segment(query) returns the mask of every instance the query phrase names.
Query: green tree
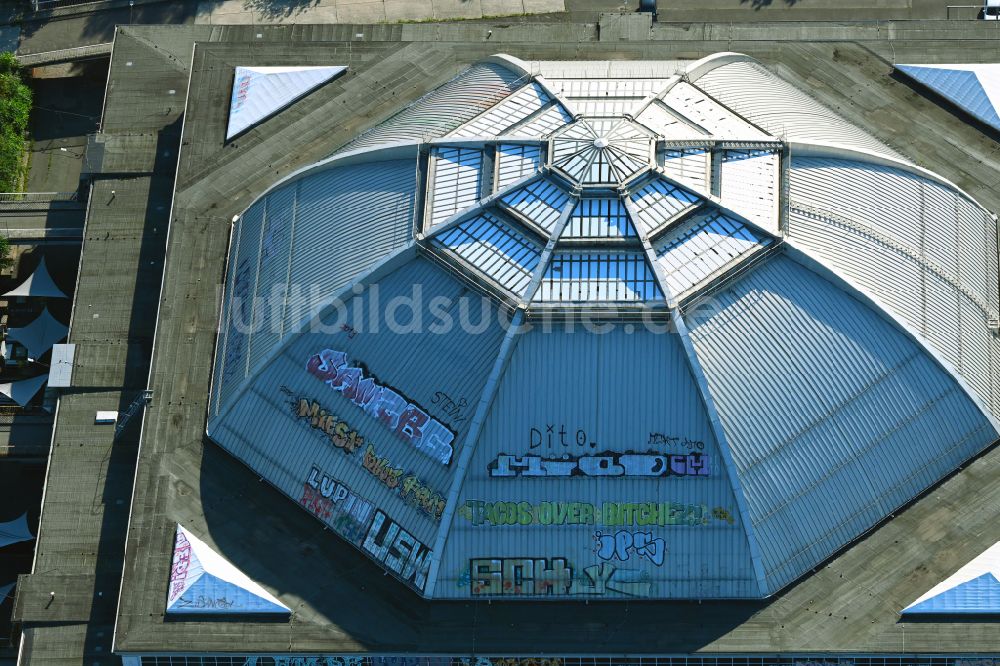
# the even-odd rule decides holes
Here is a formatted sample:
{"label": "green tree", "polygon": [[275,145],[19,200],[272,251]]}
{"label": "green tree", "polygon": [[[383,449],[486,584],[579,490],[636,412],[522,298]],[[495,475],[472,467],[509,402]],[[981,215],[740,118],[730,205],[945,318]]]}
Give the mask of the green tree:
{"label": "green tree", "polygon": [[28,126],[32,101],[32,94],[30,89],[22,80],[19,66],[13,53],[3,52],[0,56],[0,191],[8,192],[17,190],[21,180],[24,148],[24,135]]}
{"label": "green tree", "polygon": [[20,74],[20,67],[18,62],[14,53],[10,52],[0,52],[0,74]]}
{"label": "green tree", "polygon": [[4,236],[0,236],[0,270],[5,270],[9,268],[13,265],[13,258],[11,257],[9,239]]}

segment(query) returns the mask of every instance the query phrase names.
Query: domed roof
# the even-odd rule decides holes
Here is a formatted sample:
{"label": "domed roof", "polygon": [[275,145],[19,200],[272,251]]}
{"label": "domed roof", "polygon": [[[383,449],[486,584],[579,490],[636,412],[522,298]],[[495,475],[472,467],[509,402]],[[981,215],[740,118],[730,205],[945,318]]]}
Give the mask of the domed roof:
{"label": "domed roof", "polygon": [[767,596],[805,574],[997,439],[1000,399],[996,223],[991,215],[946,179],[920,168],[744,56],[721,54],[694,62],[525,62],[503,55],[478,64],[333,155],[279,182],[247,208],[234,227],[208,420],[209,436],[392,574],[425,596],[437,598],[755,598]]}
{"label": "domed roof", "polygon": [[551,141],[552,165],[578,186],[620,185],[639,173],[655,167],[655,134],[626,119],[583,118],[556,132]]}

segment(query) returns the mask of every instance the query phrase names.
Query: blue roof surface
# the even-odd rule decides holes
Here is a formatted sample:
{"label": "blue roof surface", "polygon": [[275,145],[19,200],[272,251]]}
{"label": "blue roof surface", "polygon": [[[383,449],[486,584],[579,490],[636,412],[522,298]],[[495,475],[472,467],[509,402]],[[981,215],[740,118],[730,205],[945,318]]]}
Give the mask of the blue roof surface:
{"label": "blue roof surface", "polygon": [[206,572],[200,576],[174,603],[166,612],[190,614],[265,613],[288,614],[288,608],[260,596],[236,584]]}
{"label": "blue roof surface", "polygon": [[976,557],[901,611],[902,615],[939,615],[1000,614],[1000,541]]}
{"label": "blue roof surface", "polygon": [[347,66],[303,66],[299,67],[235,67],[226,140],[230,139],[282,110],[298,99],[346,71]]}
{"label": "blue roof surface", "polygon": [[165,612],[171,614],[289,614],[290,610],[257,583],[180,525],[177,525],[174,551]]}
{"label": "blue roof surface", "polygon": [[[1000,116],[984,85],[983,72],[974,70],[964,65],[932,67],[917,65],[897,65],[896,69],[945,98],[983,122],[1000,130]],[[981,65],[975,69],[984,70]]]}
{"label": "blue roof surface", "polygon": [[940,593],[905,610],[904,614],[993,614],[1000,613],[1000,581],[991,573],[985,573],[980,576]]}

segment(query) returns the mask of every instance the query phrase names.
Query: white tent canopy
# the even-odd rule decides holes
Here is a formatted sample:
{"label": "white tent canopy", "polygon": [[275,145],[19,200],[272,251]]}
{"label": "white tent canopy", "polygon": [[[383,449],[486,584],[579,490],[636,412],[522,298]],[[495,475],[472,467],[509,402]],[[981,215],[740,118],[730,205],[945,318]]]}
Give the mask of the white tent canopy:
{"label": "white tent canopy", "polygon": [[41,297],[68,298],[66,294],[58,287],[52,279],[47,269],[44,256],[38,266],[32,274],[22,283],[17,287],[2,295],[8,297],[22,296],[27,297]]}
{"label": "white tent canopy", "polygon": [[178,523],[176,530],[175,545],[165,613],[172,614],[290,614],[290,609],[201,540],[196,538]]}
{"label": "white tent canopy", "polygon": [[346,71],[347,66],[296,66],[292,67],[236,67],[233,86],[226,139],[230,139],[284,109],[300,98]]}
{"label": "white tent canopy", "polygon": [[47,381],[48,375],[47,374],[11,382],[0,383],[0,393],[15,401],[19,406],[24,407],[33,398],[38,391]]}
{"label": "white tent canopy", "polygon": [[8,329],[8,339],[16,341],[27,348],[29,357],[36,359],[43,355],[57,342],[65,338],[69,328],[53,317],[46,307],[31,323],[23,327]]}
{"label": "white tent canopy", "polygon": [[0,524],[0,547],[6,546],[15,543],[31,540],[35,538],[29,529],[26,512],[18,518],[14,520]]}

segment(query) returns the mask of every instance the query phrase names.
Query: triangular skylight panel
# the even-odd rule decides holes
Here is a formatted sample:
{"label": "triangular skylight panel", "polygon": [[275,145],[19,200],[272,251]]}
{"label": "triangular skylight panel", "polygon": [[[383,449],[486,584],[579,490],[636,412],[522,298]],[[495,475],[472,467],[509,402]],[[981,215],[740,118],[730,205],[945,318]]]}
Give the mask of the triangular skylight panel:
{"label": "triangular skylight panel", "polygon": [[997,542],[949,577],[934,587],[903,610],[903,615],[915,615],[919,614],[938,615],[1000,614],[1000,542]]}
{"label": "triangular skylight panel", "polygon": [[511,127],[527,119],[547,105],[551,101],[551,97],[539,83],[533,82],[524,86],[495,106],[487,110],[452,133],[451,136],[462,137],[496,136],[502,134]]}
{"label": "triangular skylight panel", "polygon": [[565,108],[560,103],[555,103],[522,124],[513,129],[510,133],[518,136],[543,137],[547,136],[557,129],[571,122],[573,118]]}
{"label": "triangular skylight panel", "polygon": [[633,112],[635,107],[648,97],[663,90],[670,81],[666,78],[618,79],[609,78],[601,79],[580,79],[576,78],[552,79],[547,78],[547,84],[571,105],[575,113],[587,116],[618,116]]}
{"label": "triangular skylight panel", "polygon": [[282,110],[300,98],[346,71],[347,66],[295,66],[291,67],[236,67],[233,85],[226,139],[230,139]]}
{"label": "triangular skylight panel", "polygon": [[682,118],[677,112],[669,107],[659,99],[655,99],[642,109],[635,119],[667,140],[680,139],[701,139],[709,136],[707,132]]}
{"label": "triangular skylight panel", "polygon": [[702,90],[689,83],[682,81],[672,87],[661,98],[666,105],[685,118],[714,135],[730,139],[753,140],[771,140],[770,136],[729,109],[711,98]]}
{"label": "triangular skylight panel", "polygon": [[981,121],[1000,130],[1000,117],[996,108],[1000,100],[1000,64],[922,64],[920,65],[897,65],[896,69],[943,97]]}
{"label": "triangular skylight panel", "polygon": [[290,610],[261,586],[180,525],[177,525],[172,565],[167,597],[166,614],[290,614]]}

